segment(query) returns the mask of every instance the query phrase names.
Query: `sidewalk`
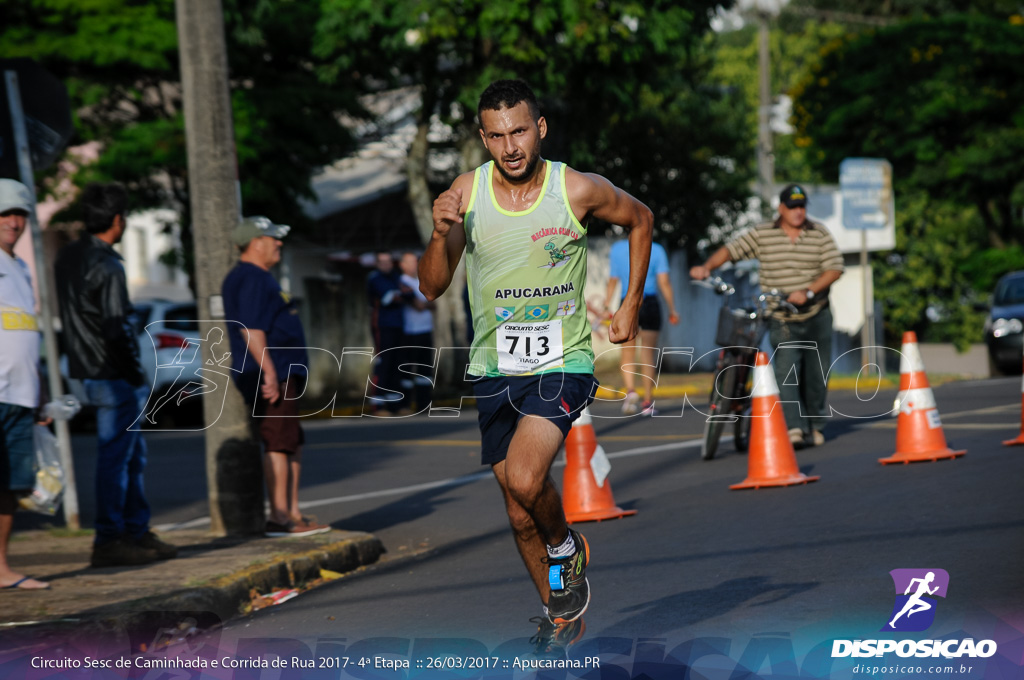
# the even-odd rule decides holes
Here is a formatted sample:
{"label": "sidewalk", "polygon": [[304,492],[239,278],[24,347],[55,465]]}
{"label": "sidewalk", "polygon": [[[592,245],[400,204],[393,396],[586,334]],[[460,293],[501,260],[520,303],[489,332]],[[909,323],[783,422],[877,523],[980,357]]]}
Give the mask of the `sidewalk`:
{"label": "sidewalk", "polygon": [[10,544],[9,561],[16,570],[51,583],[51,589],[34,591],[0,590],[0,634],[5,648],[42,642],[54,636],[68,637],[129,632],[134,640],[153,640],[159,631],[190,624],[205,628],[289,596],[292,589],[301,590],[336,578],[375,562],[385,550],[380,540],[370,534],[337,530],[304,538],[215,538],[198,529],[162,533],[160,538],[179,547],[178,558],[135,567],[90,568],[92,538],[91,531],[71,536],[60,530],[15,533]]}

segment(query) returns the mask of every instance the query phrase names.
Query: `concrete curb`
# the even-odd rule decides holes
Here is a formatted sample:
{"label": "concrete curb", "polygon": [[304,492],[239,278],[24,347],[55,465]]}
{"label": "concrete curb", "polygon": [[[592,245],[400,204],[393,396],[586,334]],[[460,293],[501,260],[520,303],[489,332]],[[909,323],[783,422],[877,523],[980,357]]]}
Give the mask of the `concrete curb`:
{"label": "concrete curb", "polygon": [[98,607],[78,613],[72,619],[45,621],[35,625],[4,631],[4,648],[45,646],[51,644],[65,644],[69,639],[96,640],[113,636],[121,638],[127,635],[134,651],[151,642],[161,630],[174,629],[188,619],[194,619],[198,629],[207,629],[246,613],[251,600],[251,590],[265,594],[275,589],[294,587],[319,578],[321,568],[345,574],[376,562],[386,549],[376,535],[350,532],[345,539],[292,554],[283,554],[263,562],[218,578],[206,585],[181,588],[171,592]]}
{"label": "concrete curb", "polygon": [[[205,611],[216,615],[223,621],[243,613],[250,600],[250,591],[254,589],[264,594],[276,588],[294,587],[318,578],[321,569],[345,573],[376,562],[385,549],[376,536],[364,534],[300,553],[282,556],[265,563],[248,568],[220,578],[210,585],[181,590],[167,595],[139,600],[119,606],[119,610],[132,609],[137,605],[170,613],[185,611]],[[130,620],[136,612],[114,614],[126,629],[133,629]]]}

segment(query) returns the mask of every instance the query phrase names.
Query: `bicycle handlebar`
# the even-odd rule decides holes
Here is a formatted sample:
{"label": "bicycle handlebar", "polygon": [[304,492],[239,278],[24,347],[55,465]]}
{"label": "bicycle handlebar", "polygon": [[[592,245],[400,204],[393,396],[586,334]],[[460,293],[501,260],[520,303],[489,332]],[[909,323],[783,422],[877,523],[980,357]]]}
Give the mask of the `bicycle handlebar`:
{"label": "bicycle handlebar", "polygon": [[[735,287],[719,276],[713,276],[702,280],[692,279],[691,284],[709,289],[719,295],[723,295],[728,296],[736,293]],[[759,294],[758,299],[762,308],[767,308],[766,302],[770,302],[774,303],[776,309],[781,309],[790,313],[799,313],[798,308],[794,305],[786,300],[782,293],[777,289],[770,289],[772,290]]]}
{"label": "bicycle handlebar", "polygon": [[702,280],[692,279],[691,284],[706,288],[711,290],[717,294],[730,296],[736,292],[736,288],[727,282],[719,276],[715,276]]}
{"label": "bicycle handlebar", "polygon": [[780,308],[790,313],[799,313],[798,308],[784,298],[782,293],[775,288],[765,293],[760,294],[758,299],[764,307],[768,301],[775,303],[776,308]]}

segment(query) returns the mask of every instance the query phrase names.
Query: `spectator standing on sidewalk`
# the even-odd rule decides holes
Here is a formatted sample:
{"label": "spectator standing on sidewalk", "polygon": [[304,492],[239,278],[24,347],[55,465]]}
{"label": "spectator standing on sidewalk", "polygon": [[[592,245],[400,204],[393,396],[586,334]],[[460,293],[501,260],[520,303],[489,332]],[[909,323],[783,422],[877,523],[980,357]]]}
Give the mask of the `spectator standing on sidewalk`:
{"label": "spectator standing on sidewalk", "polygon": [[87,399],[96,407],[98,446],[97,452],[95,537],[91,560],[94,567],[139,565],[176,556],[177,548],[160,540],[149,528],[150,510],[144,489],[147,444],[136,423],[145,406],[149,392],[140,362],[133,308],[129,300],[122,258],[112,247],[121,241],[126,229],[127,191],[118,183],[87,185],[80,200],[85,229],[80,238],[61,249],[54,265],[70,378],[82,380]]}
{"label": "spectator standing on sidewalk", "polygon": [[299,420],[298,399],[304,393],[308,361],[304,331],[295,302],[281,288],[270,269],[280,261],[282,240],[290,230],[289,226],[276,224],[265,217],[250,217],[242,220],[233,233],[233,242],[241,251],[239,261],[223,280],[222,289],[225,317],[229,321],[228,332],[236,385],[249,405],[263,446],[263,469],[271,513],[264,528],[267,537],[306,536],[330,531],[330,527],[300,513],[298,497],[304,436]]}
{"label": "spectator standing on sidewalk", "polygon": [[400,352],[390,351],[402,346],[404,336],[404,311],[406,303],[412,299],[412,291],[401,283],[401,272],[395,266],[391,252],[381,251],[376,253],[376,269],[370,274],[367,283],[371,315],[371,329],[378,361],[375,370],[377,393],[372,399],[378,415],[396,415],[403,406],[399,372]]}
{"label": "spectator standing on sidewalk", "polygon": [[416,402],[415,412],[421,412],[428,407],[431,401],[432,382],[429,376],[433,362],[433,330],[434,326],[433,311],[436,307],[436,303],[428,300],[419,289],[418,269],[419,257],[413,252],[409,251],[402,254],[399,264],[402,273],[400,281],[407,289],[411,290],[411,295],[403,310],[404,319],[403,323],[404,339],[402,344],[406,349],[401,358],[401,363],[414,365],[411,369],[417,373],[407,383],[404,377],[402,383],[404,389],[411,388]]}
{"label": "spectator standing on sidewalk", "polygon": [[[774,350],[772,360],[791,442],[798,446],[818,446],[824,443],[824,426],[831,414],[827,402],[827,385],[825,373],[831,359],[832,319],[828,296],[830,287],[844,272],[843,259],[832,236],[822,224],[809,220],[806,214],[807,194],[801,185],[789,184],[781,191],[778,219],[742,233],[717,251],[703,264],[692,267],[689,274],[696,279],[706,279],[713,270],[727,262],[756,258],[760,263],[760,282],[763,290],[778,289],[785,295],[788,302],[798,308],[798,313],[777,312],[771,316],[769,328],[769,340]],[[783,344],[795,341],[812,342],[817,345],[817,354]]]}
{"label": "spectator standing on sidewalk", "polygon": [[14,246],[25,230],[32,203],[29,189],[19,182],[0,178],[0,304],[0,401],[0,589],[36,590],[49,588],[49,584],[13,571],[6,560],[18,495],[30,492],[35,484],[33,422],[46,423],[37,410],[43,402],[39,372],[39,332],[31,281],[26,263],[14,254]]}
{"label": "spectator standing on sidewalk", "polygon": [[[627,394],[622,406],[622,413],[656,415],[653,403],[653,387],[656,383],[654,354],[657,347],[662,324],[662,310],[658,295],[659,290],[668,310],[668,320],[673,326],[679,322],[679,316],[675,309],[673,292],[670,284],[668,256],[664,248],[655,242],[652,247],[639,316],[640,333],[635,341],[624,343],[621,350],[620,369]],[[629,245],[627,240],[623,239],[613,244],[610,253],[610,273],[604,305],[605,312],[610,313],[616,287],[622,282],[620,301],[626,296],[627,290],[625,283],[629,281]],[[637,350],[639,350],[640,367],[645,379],[641,390],[644,394],[642,401],[635,388],[635,374],[634,370]]]}

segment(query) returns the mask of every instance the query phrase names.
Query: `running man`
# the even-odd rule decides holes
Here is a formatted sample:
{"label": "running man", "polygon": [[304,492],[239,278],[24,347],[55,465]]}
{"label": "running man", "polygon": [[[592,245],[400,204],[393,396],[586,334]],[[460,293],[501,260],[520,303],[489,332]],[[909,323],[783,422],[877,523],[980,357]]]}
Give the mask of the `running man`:
{"label": "running man", "polygon": [[653,215],[646,206],[599,175],[579,172],[541,157],[541,144],[548,131],[533,91],[521,80],[498,80],[482,93],[478,107],[481,139],[493,160],[459,177],[433,204],[434,232],[419,265],[420,288],[431,301],[447,290],[465,249],[474,334],[468,373],[477,378],[474,383],[482,438],[482,464],[490,464],[501,489],[517,547],[545,607],[536,638],[539,652],[576,643],[585,631],[582,617],[591,599],[585,572],[590,550],[584,537],[567,526],[561,500],[549,473],[552,462],[580,411],[593,400],[597,384],[594,378],[590,328],[583,308],[588,224],[592,217],[623,226],[630,234],[630,275],[626,297],[610,323],[609,337],[615,344],[631,340],[638,334],[638,316],[651,247]]}
{"label": "running man", "polygon": [[924,578],[917,578],[911,579],[903,595],[909,594],[915,583],[919,584],[917,590],[907,601],[904,606],[896,616],[889,622],[889,628],[894,628],[895,622],[905,614],[909,618],[912,614],[928,610],[933,605],[921,599],[925,594],[930,595],[934,594],[939,589],[938,585],[931,589],[927,586],[934,581],[935,577],[934,572],[929,571]]}

